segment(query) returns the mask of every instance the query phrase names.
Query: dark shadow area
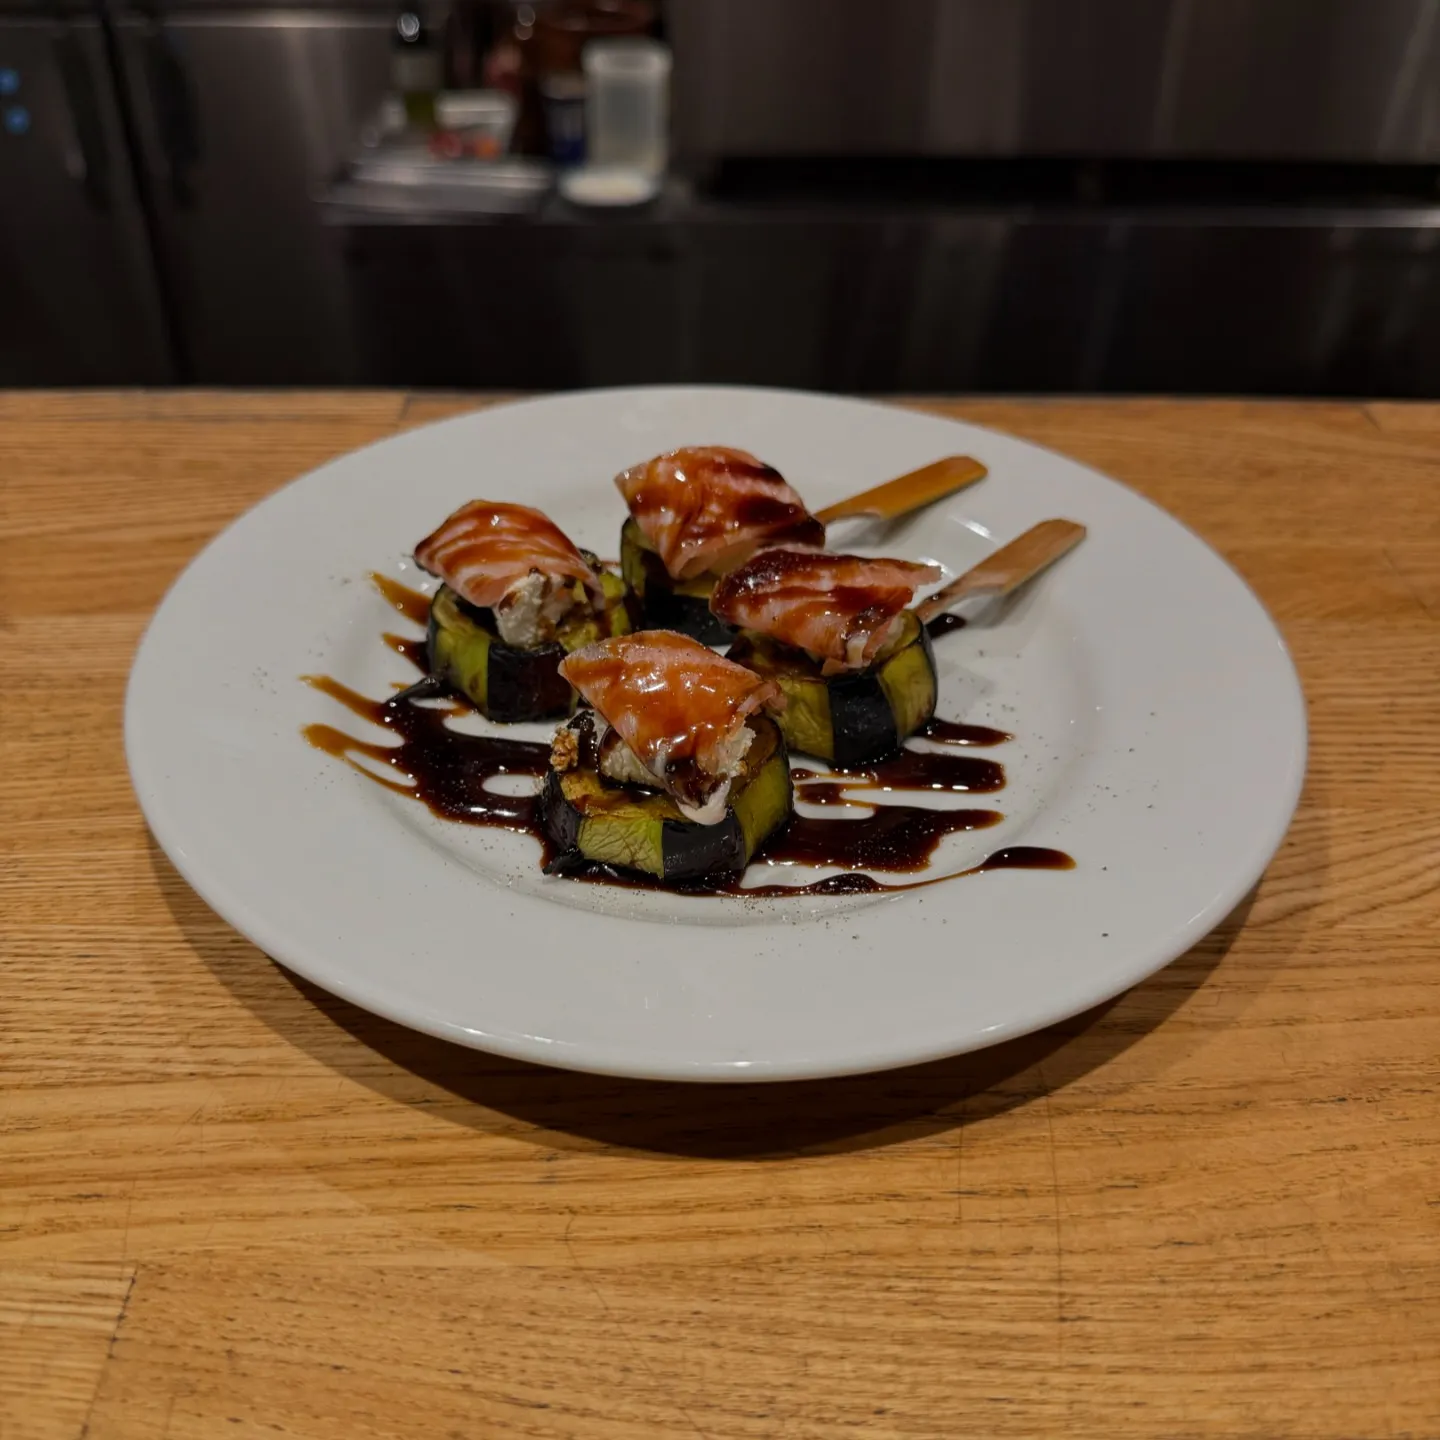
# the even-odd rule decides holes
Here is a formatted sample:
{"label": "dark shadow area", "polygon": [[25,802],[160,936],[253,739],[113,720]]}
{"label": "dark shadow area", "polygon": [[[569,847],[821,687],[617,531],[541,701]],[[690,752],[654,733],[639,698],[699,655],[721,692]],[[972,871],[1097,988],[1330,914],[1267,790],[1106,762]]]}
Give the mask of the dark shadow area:
{"label": "dark shadow area", "polygon": [[1249,915],[1253,892],[1210,936],[1156,975],[1120,996],[1054,1027],[979,1051],[902,1069],[828,1080],[738,1085],[679,1084],[595,1076],[510,1060],[426,1036],[356,1007],[276,965],[213,913],[187,885],[152,840],[150,861],[163,898],[196,954],[227,989],[268,1027],[325,1065],[385,1096],[483,1131],[505,1129],[549,1146],[565,1146],[565,1138],[687,1158],[752,1160],[871,1149],[937,1134],[1055,1093],[1114,1059],[1180,1009],[1221,963]]}

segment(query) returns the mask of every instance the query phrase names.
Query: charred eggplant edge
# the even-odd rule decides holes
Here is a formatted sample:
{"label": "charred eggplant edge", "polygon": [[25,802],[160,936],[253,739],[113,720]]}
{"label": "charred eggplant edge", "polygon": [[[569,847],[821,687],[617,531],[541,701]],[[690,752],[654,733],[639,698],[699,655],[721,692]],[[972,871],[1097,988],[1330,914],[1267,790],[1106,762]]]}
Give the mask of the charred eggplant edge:
{"label": "charred eggplant edge", "polygon": [[737,631],[710,611],[709,601],[718,577],[710,571],[688,580],[677,582],[671,578],[663,562],[634,518],[630,516],[623,525],[620,538],[621,575],[638,605],[641,627],[672,630],[711,646],[727,645],[734,637]]}
{"label": "charred eggplant edge", "polygon": [[863,766],[891,755],[933,716],[938,690],[933,650],[928,633],[912,612],[907,611],[901,638],[874,665],[859,673],[823,677],[818,664],[802,653],[754,631],[741,631],[728,657],[779,683],[788,704],[777,720],[787,743],[796,753],[812,755],[842,769]]}
{"label": "charred eggplant edge", "polygon": [[758,752],[732,791],[724,819],[710,826],[685,819],[668,795],[613,784],[585,765],[563,773],[548,770],[538,803],[542,827],[555,852],[546,872],[558,875],[600,865],[636,870],[668,883],[740,874],[766,839],[788,822],[793,811],[793,789],[784,737],[773,721],[763,718],[751,722],[759,732],[751,750]]}
{"label": "charred eggplant edge", "polygon": [[566,715],[574,708],[574,692],[558,671],[558,664],[570,650],[608,635],[628,633],[631,623],[624,583],[619,577],[602,571],[602,583],[612,603],[600,619],[562,631],[562,640],[531,648],[513,647],[499,639],[492,611],[469,604],[448,586],[442,585],[433,598],[427,627],[426,654],[430,671],[497,723],[517,723]]}

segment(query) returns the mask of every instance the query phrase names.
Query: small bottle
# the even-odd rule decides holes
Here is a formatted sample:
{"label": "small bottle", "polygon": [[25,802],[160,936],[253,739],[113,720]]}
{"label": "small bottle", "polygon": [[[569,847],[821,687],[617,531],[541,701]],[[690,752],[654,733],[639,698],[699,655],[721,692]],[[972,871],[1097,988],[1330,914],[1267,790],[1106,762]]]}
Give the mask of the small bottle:
{"label": "small bottle", "polygon": [[442,86],[442,53],[418,8],[401,8],[392,35],[391,87],[401,97],[409,126],[425,130],[433,129],[435,124],[435,99]]}

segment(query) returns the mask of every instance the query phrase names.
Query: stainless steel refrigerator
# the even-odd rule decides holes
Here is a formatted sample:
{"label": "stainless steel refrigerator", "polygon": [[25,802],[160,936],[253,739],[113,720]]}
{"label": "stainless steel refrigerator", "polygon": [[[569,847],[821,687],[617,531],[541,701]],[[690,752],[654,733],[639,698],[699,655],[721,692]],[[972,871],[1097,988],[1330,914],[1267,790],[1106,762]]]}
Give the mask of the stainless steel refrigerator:
{"label": "stainless steel refrigerator", "polygon": [[0,385],[160,384],[179,379],[161,280],[144,219],[143,201],[127,151],[122,111],[110,67],[106,33],[98,14],[90,8],[0,0]]}
{"label": "stainless steel refrigerator", "polygon": [[313,193],[346,159],[387,91],[393,6],[313,3],[257,9],[199,0],[141,6],[114,0],[109,7],[119,80],[130,101],[135,154],[149,199],[157,252],[173,297],[179,350],[187,378],[207,384],[348,383],[366,379],[356,360],[343,232],[327,226]]}

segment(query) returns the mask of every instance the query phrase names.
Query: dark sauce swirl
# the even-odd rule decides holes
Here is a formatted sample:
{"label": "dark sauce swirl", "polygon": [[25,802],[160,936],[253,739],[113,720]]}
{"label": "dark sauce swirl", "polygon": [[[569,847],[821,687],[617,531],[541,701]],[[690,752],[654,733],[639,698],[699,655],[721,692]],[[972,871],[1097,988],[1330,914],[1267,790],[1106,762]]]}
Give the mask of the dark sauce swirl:
{"label": "dark sauce swirl", "polygon": [[966,625],[966,620],[962,617],[949,612],[943,612],[927,622],[926,629],[932,639],[938,639],[955,630],[962,628]]}
{"label": "dark sauce swirl", "polygon": [[[811,805],[864,810],[859,816],[793,816],[788,825],[757,852],[753,867],[838,867],[846,872],[804,884],[744,884],[737,874],[675,884],[597,864],[566,880],[701,895],[761,897],[864,894],[913,888],[955,877],[944,875],[890,884],[862,871],[911,876],[924,871],[944,836],[987,828],[1004,818],[993,809],[869,803],[867,791],[925,790],[958,793],[991,793],[1004,787],[1004,769],[994,761],[942,751],[907,749],[892,758],[852,772],[793,770],[798,798]],[[504,795],[486,783],[498,776],[544,777],[549,763],[549,744],[455,731],[447,722],[468,709],[429,676],[386,700],[371,700],[328,676],[306,676],[304,681],[387,733],[387,740],[365,741],[325,723],[310,724],[302,732],[311,745],[348,763],[375,784],[422,803],[443,820],[530,834],[541,844],[543,864],[553,858],[539,821],[537,795]],[[1060,851],[1020,846],[1000,850],[962,875],[1007,868],[1068,869],[1075,863]],[[1012,737],[987,727],[932,720],[919,734],[946,747],[996,746]],[[387,600],[410,619],[425,623],[428,597],[377,574],[373,581]],[[386,633],[384,642],[424,671],[424,642]]]}
{"label": "dark sauce swirl", "polygon": [[917,736],[948,744],[975,747],[988,747],[1008,742],[1014,738],[1010,733],[990,727],[933,718],[916,732]]}
{"label": "dark sauce swirl", "polygon": [[[306,676],[302,679],[362,718],[388,731],[394,743],[362,741],[326,724],[309,724],[302,733],[311,745],[346,761],[372,781],[396,792],[420,800],[442,819],[539,835],[535,795],[509,796],[487,788],[486,780],[502,775],[543,776],[550,762],[547,744],[460,733],[447,723],[457,710],[417,703],[447,695],[440,681],[427,679],[381,702],[369,699],[327,676]],[[384,767],[398,777],[394,779],[372,767]]]}
{"label": "dark sauce swirl", "polygon": [[378,572],[371,572],[370,579],[385,600],[408,619],[421,626],[427,625],[430,611],[430,597]]}

